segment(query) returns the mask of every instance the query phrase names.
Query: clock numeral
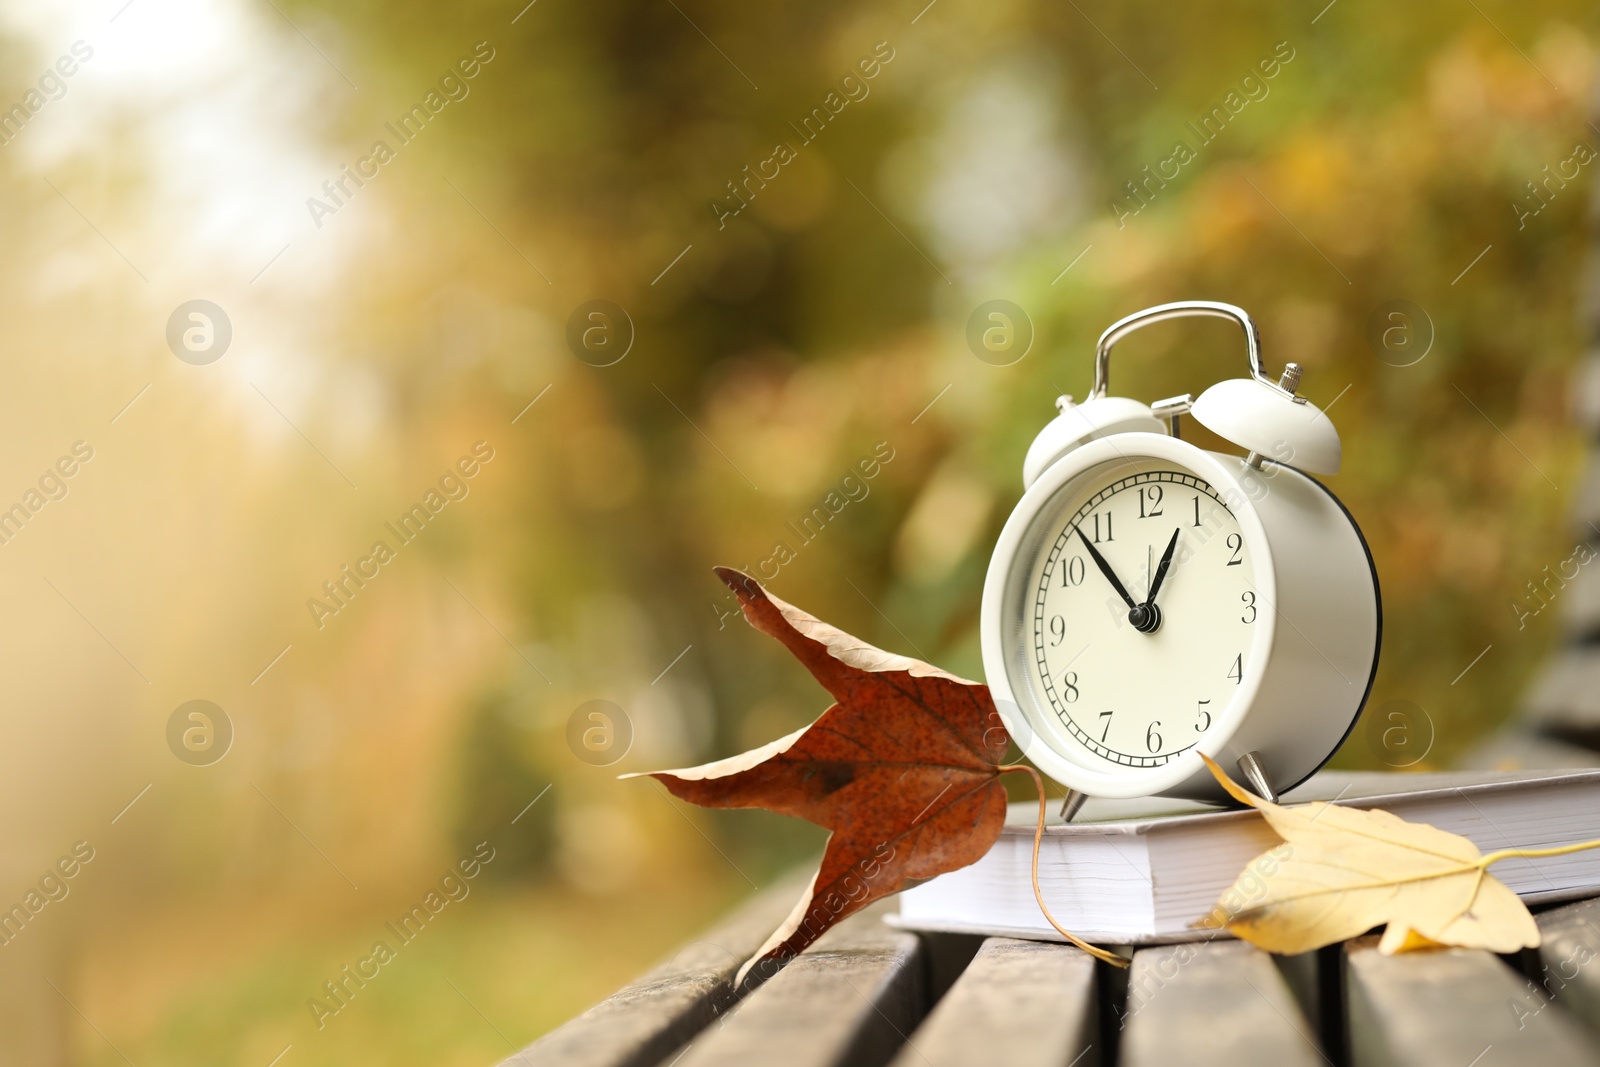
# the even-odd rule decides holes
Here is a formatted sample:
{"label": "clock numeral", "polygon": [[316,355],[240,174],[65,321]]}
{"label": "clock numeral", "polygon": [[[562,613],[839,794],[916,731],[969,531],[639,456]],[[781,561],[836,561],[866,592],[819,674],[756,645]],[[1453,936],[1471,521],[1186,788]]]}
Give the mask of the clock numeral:
{"label": "clock numeral", "polygon": [[1235,681],[1237,685],[1242,683],[1242,652],[1236,656],[1232,669],[1225,676]]}
{"label": "clock numeral", "polygon": [[1066,631],[1066,624],[1063,616],[1059,615],[1055,615],[1050,619],[1049,626],[1051,634],[1054,639],[1051,647],[1059,647],[1064,639]]}
{"label": "clock numeral", "polygon": [[1158,752],[1162,746],[1162,738],[1160,734],[1154,731],[1161,725],[1160,720],[1154,720],[1147,729],[1146,741],[1148,750],[1152,753]]}
{"label": "clock numeral", "polygon": [[1229,566],[1236,566],[1242,564],[1241,554],[1242,550],[1242,536],[1238,533],[1231,533],[1226,540],[1227,546],[1232,550],[1233,554],[1226,565]]}
{"label": "clock numeral", "polygon": [[1066,588],[1081,585],[1084,580],[1086,570],[1083,558],[1075,555],[1062,570],[1062,587]]}
{"label": "clock numeral", "polygon": [[1063,678],[1064,698],[1067,703],[1076,702],[1080,694],[1077,686],[1078,678],[1077,673],[1068,671]]}
{"label": "clock numeral", "polygon": [[1209,699],[1198,701],[1199,706],[1197,711],[1200,721],[1196,727],[1197,732],[1204,732],[1210,728],[1212,721],[1211,714],[1203,707],[1211,702]]}
{"label": "clock numeral", "polygon": [[1104,743],[1108,735],[1111,719],[1114,713],[1113,711],[1105,711],[1098,714],[1104,722],[1104,727],[1100,741]]}
{"label": "clock numeral", "polygon": [[[1109,511],[1104,514],[1105,523],[1104,542],[1113,542],[1112,521],[1112,515]],[[1094,521],[1094,543],[1098,544],[1102,542],[1101,527],[1101,513],[1095,513],[1093,517]]]}
{"label": "clock numeral", "polygon": [[1252,624],[1257,619],[1256,594],[1252,591],[1245,591],[1241,596],[1241,600],[1245,607],[1245,614],[1241,616],[1241,621],[1246,624]]}
{"label": "clock numeral", "polygon": [[1163,489],[1158,484],[1139,488],[1139,496],[1140,518],[1158,517],[1163,515],[1162,507]]}
{"label": "clock numeral", "polygon": [[1196,495],[1193,501],[1194,509],[1194,518],[1193,527],[1200,527],[1202,524],[1200,514],[1200,496]]}

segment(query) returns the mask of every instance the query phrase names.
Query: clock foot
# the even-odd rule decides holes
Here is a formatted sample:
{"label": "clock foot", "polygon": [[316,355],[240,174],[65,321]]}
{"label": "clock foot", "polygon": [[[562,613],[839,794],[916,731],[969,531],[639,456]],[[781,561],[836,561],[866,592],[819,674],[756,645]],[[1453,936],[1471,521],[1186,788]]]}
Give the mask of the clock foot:
{"label": "clock foot", "polygon": [[1069,789],[1063,800],[1060,812],[1063,821],[1070,823],[1080,810],[1087,799],[1087,795],[1076,790]]}
{"label": "clock foot", "polygon": [[1247,784],[1255,794],[1272,803],[1277,803],[1280,796],[1261,762],[1258,751],[1251,751],[1238,758],[1237,765]]}

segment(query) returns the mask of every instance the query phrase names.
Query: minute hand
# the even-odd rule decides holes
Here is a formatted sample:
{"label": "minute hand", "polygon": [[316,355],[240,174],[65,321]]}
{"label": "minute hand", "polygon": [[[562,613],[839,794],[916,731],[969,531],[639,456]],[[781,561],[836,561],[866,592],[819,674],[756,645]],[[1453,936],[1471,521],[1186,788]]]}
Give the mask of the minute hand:
{"label": "minute hand", "polygon": [[1181,529],[1175,529],[1154,574],[1149,593],[1145,601],[1146,607],[1153,604],[1169,569]]}
{"label": "minute hand", "polygon": [[1130,609],[1137,608],[1137,604],[1128,593],[1112,569],[1110,565],[1083,533],[1081,527],[1077,527],[1077,533],[1095,563],[1116,592],[1120,596]]}

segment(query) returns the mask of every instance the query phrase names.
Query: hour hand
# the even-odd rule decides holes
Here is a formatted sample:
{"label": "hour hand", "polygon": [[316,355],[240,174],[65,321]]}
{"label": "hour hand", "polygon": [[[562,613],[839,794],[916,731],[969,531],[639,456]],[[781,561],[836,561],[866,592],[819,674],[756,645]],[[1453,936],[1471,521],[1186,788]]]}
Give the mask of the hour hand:
{"label": "hour hand", "polygon": [[1078,526],[1077,533],[1094,562],[1116,592],[1131,610],[1138,606],[1115,574],[1110,565],[1083,533],[1082,529]]}

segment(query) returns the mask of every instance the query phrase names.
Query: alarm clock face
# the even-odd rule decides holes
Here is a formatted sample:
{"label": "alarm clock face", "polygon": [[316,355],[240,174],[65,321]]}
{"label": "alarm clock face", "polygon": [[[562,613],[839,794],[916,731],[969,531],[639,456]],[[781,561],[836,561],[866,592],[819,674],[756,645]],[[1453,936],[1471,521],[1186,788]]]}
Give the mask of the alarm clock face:
{"label": "alarm clock face", "polygon": [[1087,769],[1105,772],[1166,766],[1221,723],[1234,699],[1251,687],[1258,650],[1270,647],[1271,607],[1258,586],[1250,539],[1219,488],[1178,463],[1146,456],[1100,464],[1065,482],[1038,510],[1014,560],[1015,638],[1023,645],[1007,658],[1021,666],[1017,697],[1032,704],[1030,717],[1053,749]]}

